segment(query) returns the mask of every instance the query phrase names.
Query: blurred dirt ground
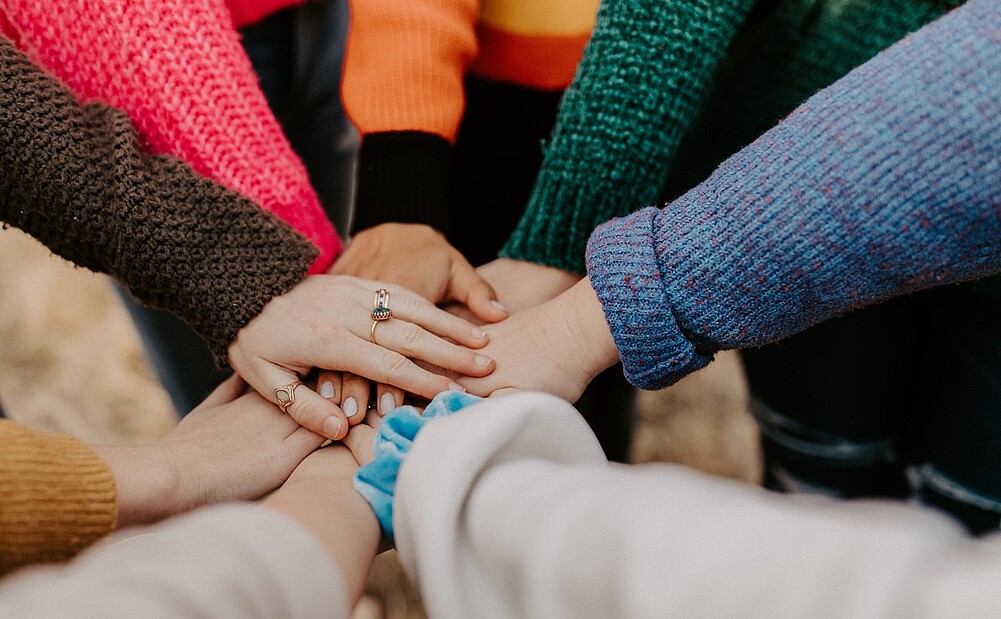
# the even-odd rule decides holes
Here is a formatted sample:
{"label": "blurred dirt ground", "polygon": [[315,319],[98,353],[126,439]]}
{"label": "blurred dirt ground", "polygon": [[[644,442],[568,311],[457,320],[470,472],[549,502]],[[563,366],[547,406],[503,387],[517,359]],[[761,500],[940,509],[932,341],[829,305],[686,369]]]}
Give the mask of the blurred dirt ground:
{"label": "blurred dirt ground", "polygon": [[[0,401],[9,417],[34,427],[73,434],[92,444],[136,445],[149,443],[169,431],[177,419],[168,398],[151,373],[133,325],[105,277],[72,266],[15,229],[0,230]],[[667,390],[639,393],[632,460],[636,462],[666,461],[685,464],[712,473],[756,483],[762,476],[757,433],[747,411],[747,391],[737,353],[720,354],[715,362]],[[423,617],[421,605],[402,572],[392,550],[378,557],[369,585],[369,593],[355,613],[356,617]]]}

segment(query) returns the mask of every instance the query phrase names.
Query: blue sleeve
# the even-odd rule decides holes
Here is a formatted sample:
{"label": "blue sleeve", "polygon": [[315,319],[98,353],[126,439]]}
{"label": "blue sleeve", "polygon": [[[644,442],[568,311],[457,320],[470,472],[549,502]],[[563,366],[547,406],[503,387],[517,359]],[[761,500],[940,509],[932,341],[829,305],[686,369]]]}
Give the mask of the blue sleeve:
{"label": "blue sleeve", "polygon": [[717,350],[763,345],[855,308],[923,288],[980,278],[1001,270],[1001,4],[990,0],[973,0],[909,36],[809,99],[781,123],[723,163],[706,181],[661,209],[649,208],[602,225],[590,238],[587,257],[589,278],[601,301],[630,382],[642,388],[660,388],[707,364]]}

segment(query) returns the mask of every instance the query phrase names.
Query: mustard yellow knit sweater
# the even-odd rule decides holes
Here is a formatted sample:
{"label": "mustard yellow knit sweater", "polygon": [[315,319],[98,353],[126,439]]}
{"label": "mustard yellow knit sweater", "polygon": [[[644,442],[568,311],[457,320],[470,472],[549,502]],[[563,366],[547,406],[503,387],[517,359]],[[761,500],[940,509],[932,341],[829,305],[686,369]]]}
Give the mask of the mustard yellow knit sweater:
{"label": "mustard yellow knit sweater", "polygon": [[93,450],[74,437],[34,430],[9,420],[0,420],[0,575],[25,565],[41,562],[55,562],[67,559],[114,529],[116,524],[117,504],[115,481],[110,469]]}

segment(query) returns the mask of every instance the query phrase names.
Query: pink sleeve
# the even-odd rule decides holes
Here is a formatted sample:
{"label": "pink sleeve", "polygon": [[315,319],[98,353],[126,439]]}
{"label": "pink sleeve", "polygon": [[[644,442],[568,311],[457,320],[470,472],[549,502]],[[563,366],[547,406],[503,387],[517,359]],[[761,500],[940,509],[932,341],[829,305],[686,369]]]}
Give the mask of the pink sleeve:
{"label": "pink sleeve", "polygon": [[251,198],[310,238],[322,250],[310,273],[323,272],[341,250],[341,242],[321,206],[303,164],[290,145],[266,101],[223,0],[185,0],[73,2],[44,3],[33,0],[0,0],[19,47],[60,79],[82,100],[98,100],[125,111],[132,118],[144,147],[151,152],[179,156],[200,173]]}

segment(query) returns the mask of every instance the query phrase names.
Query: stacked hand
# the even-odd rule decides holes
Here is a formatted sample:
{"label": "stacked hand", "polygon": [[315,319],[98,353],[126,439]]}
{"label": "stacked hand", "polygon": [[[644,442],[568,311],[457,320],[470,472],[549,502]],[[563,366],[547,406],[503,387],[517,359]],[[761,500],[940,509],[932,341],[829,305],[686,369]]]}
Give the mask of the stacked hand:
{"label": "stacked hand", "polygon": [[[442,391],[459,388],[448,376],[432,372],[417,365],[415,359],[461,376],[483,376],[493,370],[493,361],[475,351],[489,340],[482,329],[435,306],[432,302],[402,287],[345,275],[317,275],[307,277],[290,291],[271,300],[261,313],[240,331],[228,350],[230,366],[264,397],[284,408],[301,426],[330,439],[341,440],[350,425],[362,421],[368,400],[368,379],[379,383],[401,403],[403,390],[429,398]],[[392,317],[373,328],[374,295],[379,288],[387,290]],[[315,387],[320,393],[299,382],[315,368],[321,371]],[[337,371],[364,377],[365,381],[339,380]],[[358,384],[364,381],[364,395]]]}

